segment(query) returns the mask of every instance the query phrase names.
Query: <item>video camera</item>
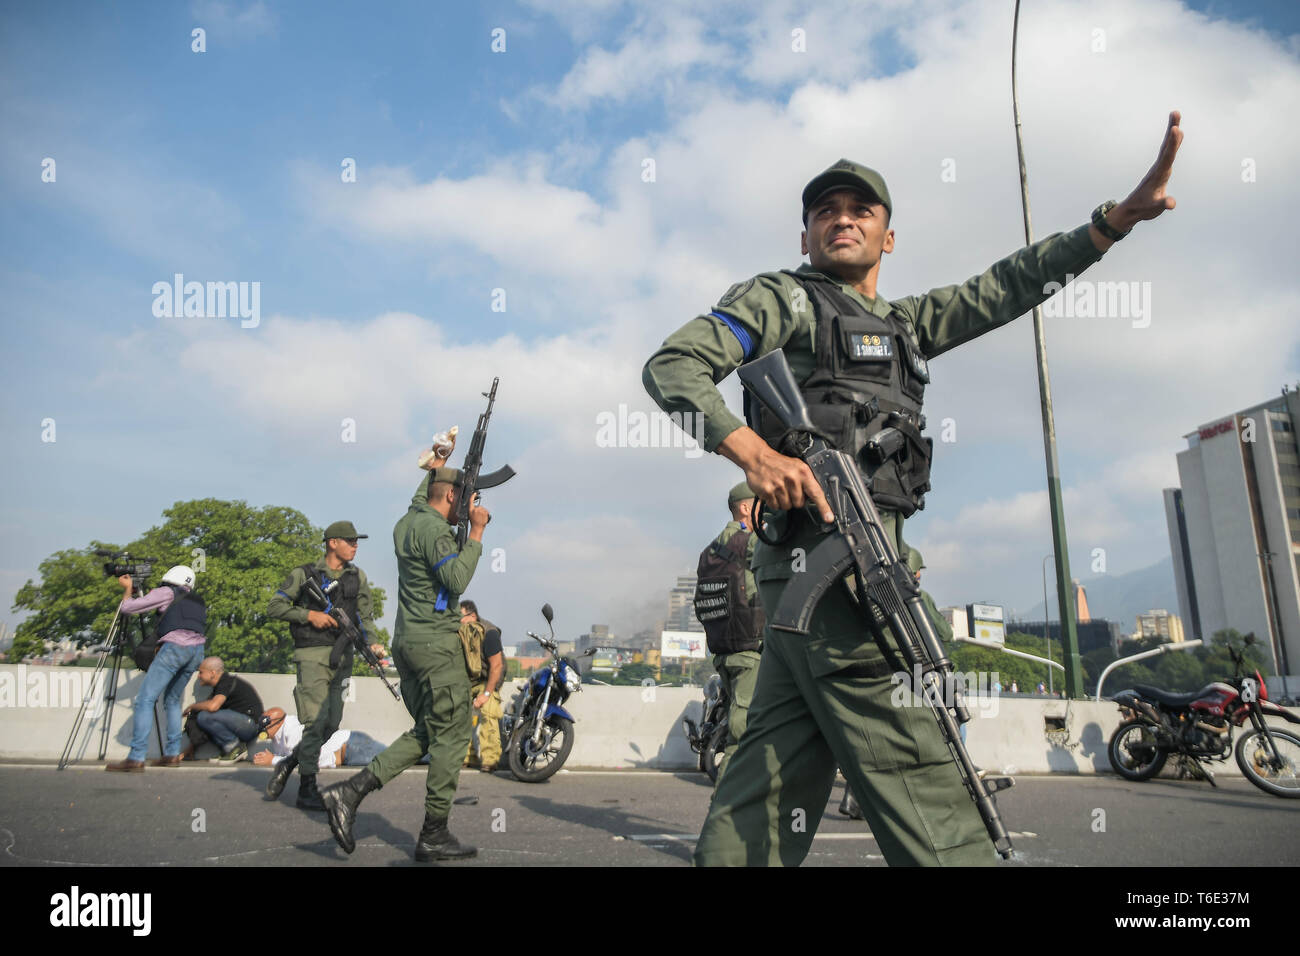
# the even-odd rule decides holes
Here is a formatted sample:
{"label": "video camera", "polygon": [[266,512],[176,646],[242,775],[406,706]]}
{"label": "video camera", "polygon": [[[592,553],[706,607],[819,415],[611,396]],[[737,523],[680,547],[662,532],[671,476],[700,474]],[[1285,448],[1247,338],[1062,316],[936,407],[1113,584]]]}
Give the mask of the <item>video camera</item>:
{"label": "video camera", "polygon": [[95,549],[94,554],[101,557],[106,557],[111,559],[102,565],[105,576],[116,578],[129,574],[137,585],[147,579],[158,559],[138,557],[134,558],[125,550],[115,552],[105,549]]}

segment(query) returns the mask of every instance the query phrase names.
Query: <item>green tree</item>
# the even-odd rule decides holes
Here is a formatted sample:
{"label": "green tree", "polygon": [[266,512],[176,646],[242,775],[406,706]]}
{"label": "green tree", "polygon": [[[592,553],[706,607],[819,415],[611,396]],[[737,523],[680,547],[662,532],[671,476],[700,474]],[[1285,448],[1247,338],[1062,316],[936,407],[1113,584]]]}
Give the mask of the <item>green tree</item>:
{"label": "green tree", "polygon": [[621,667],[617,674],[609,683],[619,685],[637,685],[647,678],[654,680],[655,676],[654,668],[644,663],[630,663]]}
{"label": "green tree", "polygon": [[[133,555],[153,557],[158,562],[147,584],[156,585],[166,567],[179,564],[191,565],[197,573],[196,589],[207,603],[207,646],[209,653],[222,657],[229,669],[253,672],[291,672],[292,644],[286,624],[266,617],[266,603],[292,567],[314,561],[322,554],[321,530],[295,509],[273,506],[255,508],[242,501],[204,499],[177,503],[163,512],[163,523],[148,530],[126,548]],[[13,609],[33,612],[15,631],[17,638],[57,640],[68,636],[85,645],[105,637],[122,592],[114,579],[104,577],[101,560],[89,552],[98,547],[117,548],[94,541],[85,551],[60,551],[40,563],[41,584],[28,581],[17,593]],[[385,595],[383,589],[371,584],[375,618],[382,614]],[[387,645],[389,636],[382,630],[371,637]]]}

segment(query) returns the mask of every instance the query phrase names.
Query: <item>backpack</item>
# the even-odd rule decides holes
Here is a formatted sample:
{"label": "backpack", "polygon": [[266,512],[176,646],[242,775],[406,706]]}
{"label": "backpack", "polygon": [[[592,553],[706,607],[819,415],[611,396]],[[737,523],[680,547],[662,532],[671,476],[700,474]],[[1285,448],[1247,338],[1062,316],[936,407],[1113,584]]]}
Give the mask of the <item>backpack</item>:
{"label": "backpack", "polygon": [[694,608],[697,619],[704,628],[709,651],[714,654],[727,654],[760,649],[765,616],[755,594],[748,594],[746,589],[747,551],[753,531],[737,531],[723,544],[714,541],[701,553],[698,564]]}
{"label": "backpack", "polygon": [[485,631],[481,624],[471,621],[467,621],[461,625],[458,633],[463,647],[468,675],[472,683],[478,682],[483,678],[484,670],[483,646]]}

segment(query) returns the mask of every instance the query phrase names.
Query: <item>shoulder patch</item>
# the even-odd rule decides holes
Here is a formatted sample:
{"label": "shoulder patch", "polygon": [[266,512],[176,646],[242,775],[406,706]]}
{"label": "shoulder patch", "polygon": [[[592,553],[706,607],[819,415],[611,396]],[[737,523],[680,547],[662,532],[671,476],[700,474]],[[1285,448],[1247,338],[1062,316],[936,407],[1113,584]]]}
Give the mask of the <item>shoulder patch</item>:
{"label": "shoulder patch", "polygon": [[725,307],[732,304],[738,300],[754,286],[755,278],[751,278],[742,282],[732,285],[721,298],[718,303],[718,307]]}

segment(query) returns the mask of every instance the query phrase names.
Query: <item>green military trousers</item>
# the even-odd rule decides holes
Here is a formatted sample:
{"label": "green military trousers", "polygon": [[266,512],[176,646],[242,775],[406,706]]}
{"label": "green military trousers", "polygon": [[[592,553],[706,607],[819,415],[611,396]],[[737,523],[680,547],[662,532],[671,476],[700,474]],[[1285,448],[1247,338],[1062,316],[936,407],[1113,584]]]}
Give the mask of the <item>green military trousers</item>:
{"label": "green military trousers", "polygon": [[309,775],[318,773],[320,750],[327,739],[339,729],[343,711],[343,683],[351,673],[352,653],[348,652],[337,668],[329,667],[330,646],[296,648],[293,656],[297,677],[294,696],[298,719],[304,727],[302,739],[297,750],[299,775]]}
{"label": "green military trousers", "polygon": [[[807,636],[767,628],[759,673],[745,733],[719,780],[694,856],[697,865],[799,865],[806,856],[831,793],[837,766],[847,779],[886,861],[892,865],[993,865],[996,853],[929,708],[901,704],[907,699],[875,642],[866,634],[857,605],[847,589],[838,584],[828,590],[814,612]],[[796,574],[790,556],[814,547],[818,540],[807,530],[777,549],[760,545],[754,558],[762,605],[771,610]]]}
{"label": "green military trousers", "polygon": [[427,751],[430,757],[426,780],[426,813],[433,818],[445,820],[449,815],[463,759],[470,741],[472,701],[462,646],[455,633],[429,638],[404,640],[394,648],[394,658],[399,673],[402,698],[414,721],[414,726],[374,759],[368,767],[382,786],[419,761]]}
{"label": "green military trousers", "polygon": [[728,712],[728,735],[723,758],[719,773],[719,778],[745,730],[756,683],[761,657],[758,651],[742,651],[724,655],[715,655],[713,663],[730,701]]}

